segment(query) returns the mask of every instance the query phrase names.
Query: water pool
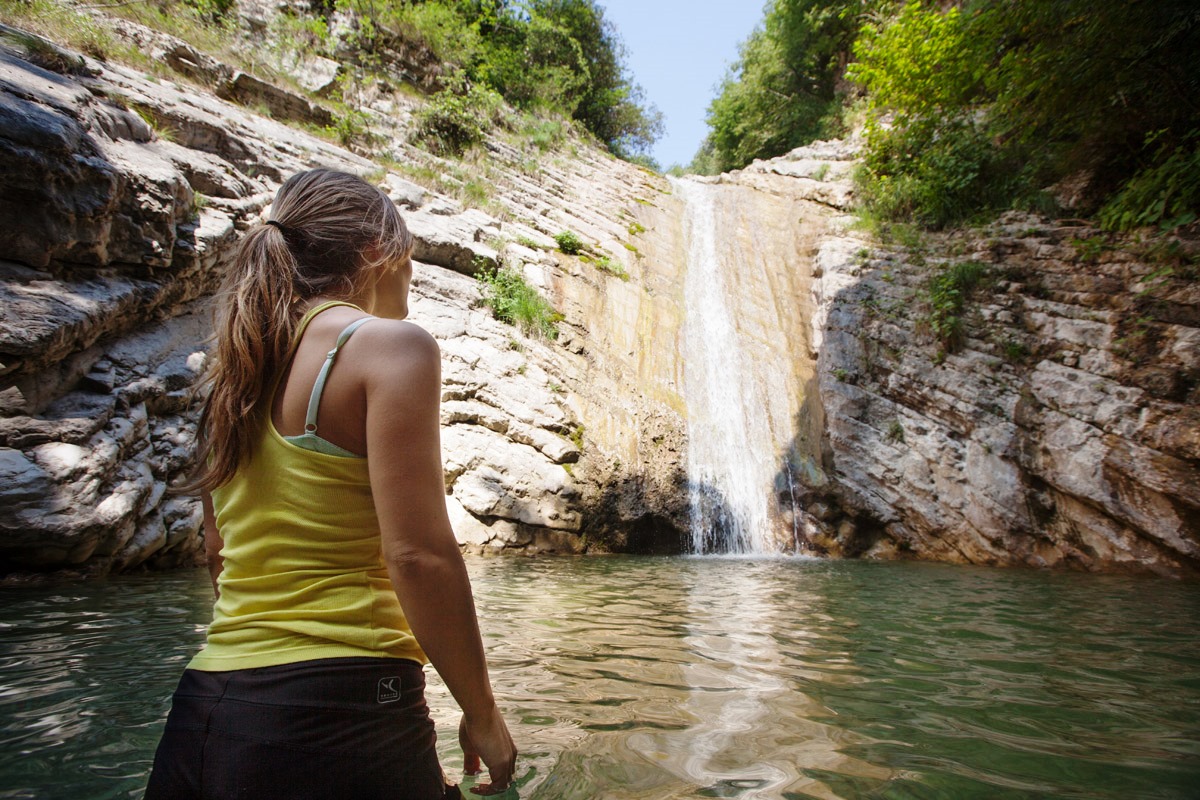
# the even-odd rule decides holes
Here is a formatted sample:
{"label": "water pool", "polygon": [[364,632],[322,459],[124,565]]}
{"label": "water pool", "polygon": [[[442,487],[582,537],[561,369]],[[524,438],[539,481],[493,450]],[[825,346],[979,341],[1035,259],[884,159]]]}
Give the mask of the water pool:
{"label": "water pool", "polygon": [[[1194,798],[1200,792],[1200,584],[1170,580],[918,564],[776,559],[595,557],[469,559],[497,694],[521,751],[515,796],[548,800],[684,798]],[[194,571],[121,577],[87,585],[0,591],[0,798],[139,798],[175,680],[202,638],[212,599],[206,572]],[[453,733],[458,718],[445,687],[431,673],[429,692],[444,763],[453,776],[462,768]]]}

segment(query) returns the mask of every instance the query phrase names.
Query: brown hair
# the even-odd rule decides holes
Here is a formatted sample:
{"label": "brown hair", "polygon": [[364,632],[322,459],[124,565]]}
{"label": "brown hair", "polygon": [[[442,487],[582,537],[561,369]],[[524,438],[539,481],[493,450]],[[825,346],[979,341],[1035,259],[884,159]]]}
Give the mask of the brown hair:
{"label": "brown hair", "polygon": [[254,436],[266,413],[265,399],[288,354],[306,301],[316,297],[351,297],[361,290],[380,268],[410,257],[414,242],[392,201],[380,190],[354,175],[327,169],[315,169],[291,176],[280,188],[272,206],[272,220],[249,230],[241,241],[218,298],[214,353],[204,383],[208,388],[197,430],[197,470],[186,489],[213,489],[226,483],[252,448]]}

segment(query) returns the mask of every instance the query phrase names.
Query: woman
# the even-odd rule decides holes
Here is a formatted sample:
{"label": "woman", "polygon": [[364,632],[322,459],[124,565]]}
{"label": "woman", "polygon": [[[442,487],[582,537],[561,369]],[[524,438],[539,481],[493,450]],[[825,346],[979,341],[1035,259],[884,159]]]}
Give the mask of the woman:
{"label": "woman", "polygon": [[387,195],[354,176],[320,168],[291,177],[276,194],[271,220],[246,232],[221,298],[210,390],[200,418],[198,488],[202,489],[206,546],[217,599],[205,649],[191,661],[175,694],[147,788],[146,798],[404,799],[458,797],[458,789],[445,786],[424,695],[423,663],[433,663],[463,711],[459,732],[467,772],[478,772],[481,757],[491,776],[478,793],[501,792],[512,779],[516,750],[493,698],[468,579],[446,512],[439,437],[440,355],[433,337],[405,319],[411,274],[412,238]]}

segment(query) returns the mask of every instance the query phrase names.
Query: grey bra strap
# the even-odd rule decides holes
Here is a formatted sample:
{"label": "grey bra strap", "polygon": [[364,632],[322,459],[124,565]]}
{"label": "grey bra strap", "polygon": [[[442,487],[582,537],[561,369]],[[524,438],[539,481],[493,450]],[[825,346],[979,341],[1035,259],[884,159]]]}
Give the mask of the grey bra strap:
{"label": "grey bra strap", "polygon": [[315,381],[307,409],[304,429],[306,433],[315,433],[317,429],[317,416],[320,403],[328,376],[338,351],[358,328],[365,323],[371,321],[375,317],[364,317],[353,322],[344,328],[337,338],[334,348],[329,351]]}

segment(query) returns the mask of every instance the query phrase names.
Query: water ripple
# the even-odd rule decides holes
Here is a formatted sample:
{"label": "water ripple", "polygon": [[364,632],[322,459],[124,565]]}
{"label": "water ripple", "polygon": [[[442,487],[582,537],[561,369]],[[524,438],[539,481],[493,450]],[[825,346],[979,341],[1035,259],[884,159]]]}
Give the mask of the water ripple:
{"label": "water ripple", "polygon": [[[1200,783],[1200,643],[1195,634],[1200,586],[1141,579],[903,564],[733,559],[596,558],[592,559],[482,559],[469,562],[497,692],[521,749],[519,797],[545,799],[755,798],[1188,798]],[[0,612],[0,798],[139,798],[174,682],[199,642],[212,603],[206,575],[200,571],[117,579],[84,587],[7,591]],[[429,697],[447,769],[461,767],[454,734],[458,714],[443,684],[430,674]]]}

